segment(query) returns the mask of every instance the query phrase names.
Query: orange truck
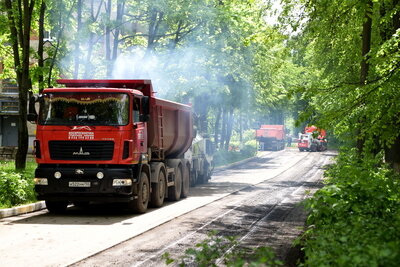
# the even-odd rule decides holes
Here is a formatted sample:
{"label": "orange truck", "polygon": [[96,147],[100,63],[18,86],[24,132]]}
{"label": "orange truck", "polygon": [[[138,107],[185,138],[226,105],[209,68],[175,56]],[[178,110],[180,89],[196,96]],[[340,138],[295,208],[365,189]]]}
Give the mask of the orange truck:
{"label": "orange truck", "polygon": [[318,151],[322,151],[327,150],[327,146],[326,131],[315,126],[307,126],[309,127],[305,127],[304,132],[299,134],[298,143],[299,152],[300,151],[311,151],[313,152]]}
{"label": "orange truck", "polygon": [[45,200],[48,211],[56,213],[63,212],[68,204],[85,205],[90,202],[125,202],[132,211],[142,213],[146,211],[149,203],[154,207],[162,206],[165,198],[177,200],[188,195],[190,184],[194,177],[202,177],[203,182],[209,180],[211,163],[203,163],[199,161],[198,153],[188,158],[184,156],[191,146],[194,136],[191,106],[166,100],[156,97],[150,80],[57,80],[63,87],[45,89],[39,98],[40,108],[39,115],[31,113],[28,120],[37,122],[37,132],[34,144],[35,156],[38,166],[35,172],[35,190],[39,199]]}
{"label": "orange truck", "polygon": [[261,125],[260,129],[256,129],[256,140],[258,141],[259,145],[259,150],[281,150],[285,148],[285,126],[283,125]]}

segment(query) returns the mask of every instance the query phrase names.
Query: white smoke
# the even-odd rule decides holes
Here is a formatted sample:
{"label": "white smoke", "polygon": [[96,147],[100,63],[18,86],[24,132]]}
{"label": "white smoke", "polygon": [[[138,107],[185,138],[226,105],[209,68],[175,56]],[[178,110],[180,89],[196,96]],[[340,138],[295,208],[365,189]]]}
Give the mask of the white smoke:
{"label": "white smoke", "polygon": [[144,48],[136,48],[128,53],[124,53],[119,55],[114,64],[112,74],[112,78],[117,79],[150,79],[154,78],[155,74],[159,72],[158,66],[159,62],[158,58],[155,56],[146,52]]}

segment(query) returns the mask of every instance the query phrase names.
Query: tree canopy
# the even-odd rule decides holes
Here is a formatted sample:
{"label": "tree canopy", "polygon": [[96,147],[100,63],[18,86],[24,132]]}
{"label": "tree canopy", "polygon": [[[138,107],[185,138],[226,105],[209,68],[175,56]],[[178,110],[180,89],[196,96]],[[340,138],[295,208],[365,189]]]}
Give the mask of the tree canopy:
{"label": "tree canopy", "polygon": [[[265,1],[178,0],[153,1],[113,0],[84,1],[80,0],[57,1],[51,0],[33,1],[30,37],[39,40],[38,49],[30,49],[31,61],[30,70],[31,89],[40,91],[46,86],[54,86],[54,80],[60,77],[80,79],[85,78],[128,78],[152,79],[155,89],[160,97],[192,104],[197,117],[197,127],[201,132],[214,135],[216,145],[227,150],[233,132],[241,135],[244,130],[257,127],[259,123],[268,123],[283,124],[286,116],[285,109],[290,101],[284,97],[290,84],[285,69],[294,65],[289,61],[290,52],[284,41],[287,37],[264,20],[269,4]],[[5,52],[10,47],[4,46],[2,52],[6,71],[2,74],[3,78],[13,78],[18,67],[11,63],[10,56]],[[3,34],[2,44],[9,43],[11,35],[7,29]],[[7,18],[1,15],[1,21],[7,24]]]}
{"label": "tree canopy", "polygon": [[342,139],[351,142],[358,147],[360,153],[376,153],[381,150],[385,151],[387,161],[397,165],[400,161],[394,154],[398,155],[400,118],[399,113],[399,64],[400,2],[395,0],[381,1],[363,0],[365,1],[298,1],[294,4],[290,1],[286,1],[284,11],[281,18],[284,23],[299,31],[290,41],[294,57],[294,62],[303,68],[305,76],[292,90],[293,95],[305,100],[307,109],[302,113],[301,118],[318,124],[329,129],[333,129],[334,133]]}
{"label": "tree canopy", "polygon": [[[267,18],[274,1],[168,0],[161,1],[149,0],[69,0],[65,1],[45,0],[5,1],[13,5],[12,10],[3,3],[0,18],[0,28],[1,55],[4,66],[3,78],[14,78],[21,87],[23,82],[17,79],[21,69],[15,59],[15,51],[22,52],[21,47],[13,50],[12,19],[10,11],[17,12],[15,18],[25,18],[16,26],[17,31],[27,33],[31,40],[39,39],[38,46],[28,50],[30,58],[29,69],[20,73],[29,74],[26,92],[42,90],[46,86],[53,86],[55,78],[129,78],[151,79],[160,97],[192,104],[197,117],[197,129],[214,136],[215,145],[227,150],[232,134],[242,135],[245,130],[257,127],[261,124],[284,124],[296,119],[298,127],[313,123],[330,131],[341,140],[358,147],[359,154],[385,151],[387,162],[399,162],[395,155],[399,142],[399,90],[399,4],[398,0],[328,1],[301,0],[295,1],[282,0],[279,21],[276,25],[267,24]],[[21,30],[22,21],[29,22],[31,29],[25,32]]]}

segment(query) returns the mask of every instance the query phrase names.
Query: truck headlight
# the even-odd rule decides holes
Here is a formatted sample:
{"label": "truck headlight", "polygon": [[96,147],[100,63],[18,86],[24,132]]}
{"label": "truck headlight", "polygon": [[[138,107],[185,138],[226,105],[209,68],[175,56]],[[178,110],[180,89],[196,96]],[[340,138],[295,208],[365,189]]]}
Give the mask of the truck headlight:
{"label": "truck headlight", "polygon": [[48,185],[48,179],[46,178],[34,178],[34,184],[37,185]]}
{"label": "truck headlight", "polygon": [[132,184],[132,179],[128,178],[130,179],[113,179],[113,186],[131,186]]}
{"label": "truck headlight", "polygon": [[61,172],[57,171],[54,173],[54,177],[57,179],[60,179],[62,175],[61,176]]}
{"label": "truck headlight", "polygon": [[96,175],[97,178],[100,179],[104,178],[104,173],[102,172],[98,172]]}

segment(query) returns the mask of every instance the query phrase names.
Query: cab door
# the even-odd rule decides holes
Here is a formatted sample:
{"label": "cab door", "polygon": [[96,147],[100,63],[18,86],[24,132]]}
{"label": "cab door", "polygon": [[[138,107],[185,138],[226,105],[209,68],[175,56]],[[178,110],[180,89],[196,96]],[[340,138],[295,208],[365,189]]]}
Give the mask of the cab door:
{"label": "cab door", "polygon": [[146,122],[142,121],[141,122],[142,115],[141,117],[142,111],[142,96],[136,95],[135,94],[133,101],[133,117],[134,139],[134,145],[136,149],[133,151],[139,154],[147,153],[147,135]]}

